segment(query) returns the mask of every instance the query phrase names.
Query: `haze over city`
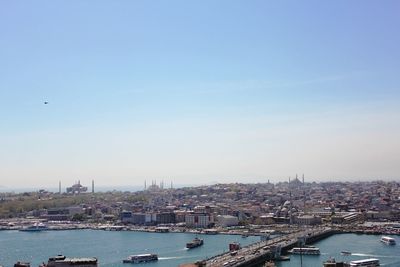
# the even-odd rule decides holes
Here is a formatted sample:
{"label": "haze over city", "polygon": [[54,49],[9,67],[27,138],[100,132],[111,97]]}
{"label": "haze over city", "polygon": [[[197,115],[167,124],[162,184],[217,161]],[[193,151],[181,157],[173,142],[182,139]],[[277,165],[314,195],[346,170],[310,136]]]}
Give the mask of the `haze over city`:
{"label": "haze over city", "polygon": [[154,3],[147,1],[56,1],[3,1],[0,5],[0,185],[10,187],[56,186],[61,179],[66,186],[79,179],[88,186],[94,178],[97,185],[143,185],[144,181],[163,180],[177,184],[207,184],[219,182],[278,182],[299,174],[312,181],[345,180],[398,180],[400,172],[400,52],[399,47],[400,1],[333,1],[281,2],[249,1],[166,1]]}

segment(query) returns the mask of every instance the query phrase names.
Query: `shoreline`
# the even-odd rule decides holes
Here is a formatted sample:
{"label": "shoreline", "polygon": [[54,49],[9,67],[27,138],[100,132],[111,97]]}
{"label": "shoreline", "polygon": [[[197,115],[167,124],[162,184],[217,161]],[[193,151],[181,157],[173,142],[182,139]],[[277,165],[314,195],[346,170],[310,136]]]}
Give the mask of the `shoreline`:
{"label": "shoreline", "polygon": [[[49,224],[47,228],[39,231],[57,231],[80,230],[91,230],[114,231],[148,232],[149,233],[180,233],[197,234],[214,235],[218,234],[227,235],[240,235],[244,238],[251,236],[266,236],[278,234],[286,234],[292,231],[287,231],[281,232],[276,229],[265,232],[250,232],[242,230],[216,229],[195,229],[170,226],[145,226],[147,227],[139,226],[128,226],[105,224],[79,224],[69,223],[67,224]],[[342,227],[338,228],[333,227],[337,234],[346,234],[375,235],[393,235],[400,236],[400,229],[357,229],[355,228],[351,229]],[[27,225],[15,225],[13,226],[0,226],[0,231],[8,231],[12,230],[17,231],[22,231]],[[295,228],[294,231],[300,228]]]}

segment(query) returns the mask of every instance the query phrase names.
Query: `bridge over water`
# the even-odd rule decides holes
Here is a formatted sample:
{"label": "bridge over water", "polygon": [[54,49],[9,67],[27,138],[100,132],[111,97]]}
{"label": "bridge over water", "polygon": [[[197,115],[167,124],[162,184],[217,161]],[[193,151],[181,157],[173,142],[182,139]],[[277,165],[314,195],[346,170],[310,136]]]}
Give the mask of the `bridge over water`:
{"label": "bridge over water", "polygon": [[329,228],[311,228],[309,229],[299,230],[287,235],[277,237],[273,239],[258,242],[244,247],[233,253],[229,252],[218,255],[207,259],[198,264],[198,266],[217,267],[224,267],[228,266],[241,267],[248,267],[260,265],[269,260],[273,260],[280,256],[281,251],[284,252],[297,245],[300,238],[304,238],[307,245],[329,236],[335,233],[335,231]]}

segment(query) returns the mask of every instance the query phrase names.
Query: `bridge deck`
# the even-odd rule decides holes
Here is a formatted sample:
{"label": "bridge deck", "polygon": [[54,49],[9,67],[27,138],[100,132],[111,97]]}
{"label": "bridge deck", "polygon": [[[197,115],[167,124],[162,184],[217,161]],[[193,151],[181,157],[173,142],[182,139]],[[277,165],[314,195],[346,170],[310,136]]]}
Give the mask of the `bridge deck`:
{"label": "bridge deck", "polygon": [[334,232],[329,228],[320,228],[316,229],[314,228],[296,232],[265,241],[261,241],[242,248],[232,255],[230,252],[224,253],[205,260],[203,266],[212,267],[223,267],[227,266],[244,267],[244,266],[248,267],[261,264],[268,260],[275,259],[277,248],[280,247],[283,252],[285,252],[297,244],[299,238],[306,237],[306,243],[312,243],[320,239],[331,235]]}

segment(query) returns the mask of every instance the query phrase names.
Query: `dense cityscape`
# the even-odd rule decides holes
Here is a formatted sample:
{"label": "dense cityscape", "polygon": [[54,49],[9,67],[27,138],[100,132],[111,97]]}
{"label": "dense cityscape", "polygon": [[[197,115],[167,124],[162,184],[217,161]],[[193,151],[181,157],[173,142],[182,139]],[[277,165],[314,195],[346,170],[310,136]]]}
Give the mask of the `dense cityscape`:
{"label": "dense cityscape", "polygon": [[118,0],[52,1],[44,0],[22,1],[0,1],[0,267],[125,267],[131,265],[153,267],[400,267],[400,66],[400,0],[275,1],[185,0],[151,1]]}
{"label": "dense cityscape", "polygon": [[90,190],[78,183],[66,189],[65,193],[54,193],[44,190],[16,194],[4,192],[1,196],[1,207],[2,227],[9,227],[11,222],[25,221],[23,219],[44,220],[54,222],[64,222],[69,221],[91,223],[105,223],[115,225],[131,225],[144,226],[171,225],[205,229],[209,228],[254,225],[318,225],[327,224],[339,226],[367,222],[385,222],[398,221],[400,217],[400,184],[396,182],[375,181],[371,182],[340,182],[312,183],[296,178],[287,182],[250,184],[218,184],[207,186],[180,188],[165,188],[162,181],[158,186],[154,182],[143,191],[133,192],[112,191],[95,193],[94,187]]}
{"label": "dense cityscape", "polygon": [[[304,175],[300,180],[297,176],[285,182],[248,184],[238,183],[179,188],[165,187],[163,181],[159,184],[153,181],[141,191],[134,192],[124,191],[95,192],[94,181],[90,190],[79,181],[61,193],[61,183],[58,193],[41,190],[36,192],[6,193],[1,194],[0,226],[2,230],[38,231],[51,230],[70,230],[85,229],[119,231],[133,231],[161,233],[183,233],[240,235],[244,237],[250,236],[259,236],[266,240],[242,249],[237,252],[196,262],[194,266],[221,266],[226,262],[230,262],[230,266],[251,266],[267,259],[278,259],[275,244],[279,242],[279,255],[296,245],[301,236],[307,236],[307,244],[337,233],[377,234],[394,235],[400,234],[400,183],[392,181],[350,182],[305,182]],[[277,234],[283,237],[268,241],[270,234]],[[263,249],[269,253],[258,254]],[[198,239],[202,244],[204,240]]]}

